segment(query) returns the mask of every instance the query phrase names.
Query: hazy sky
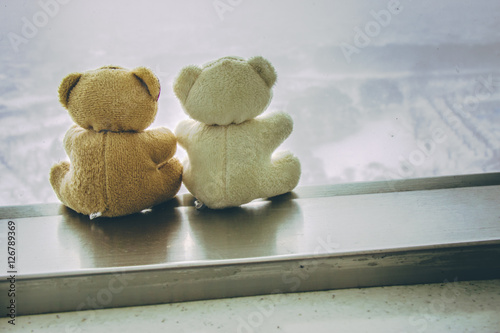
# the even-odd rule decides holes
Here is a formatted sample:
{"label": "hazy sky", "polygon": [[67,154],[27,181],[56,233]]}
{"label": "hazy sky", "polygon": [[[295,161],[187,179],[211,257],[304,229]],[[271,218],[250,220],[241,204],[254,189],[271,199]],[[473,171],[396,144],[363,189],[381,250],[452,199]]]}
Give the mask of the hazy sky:
{"label": "hazy sky", "polygon": [[[367,23],[374,20],[372,12],[376,13],[398,4],[399,13],[391,15],[388,26],[382,28],[379,34],[371,40],[371,45],[381,45],[392,43],[425,44],[434,43],[489,43],[500,40],[500,30],[496,29],[500,15],[500,6],[494,1],[457,1],[453,0],[433,1],[388,0],[380,1],[293,1],[245,0],[187,1],[91,1],[71,0],[66,4],[60,4],[58,9],[48,5],[54,13],[47,24],[39,29],[38,36],[30,40],[48,43],[48,50],[39,56],[58,53],[62,62],[67,57],[73,58],[79,55],[92,58],[107,55],[114,60],[132,62],[141,54],[161,54],[167,52],[189,56],[198,54],[219,56],[234,53],[260,53],[269,48],[279,48],[286,53],[297,47],[303,48],[343,43],[353,43],[356,27],[365,28]],[[0,27],[2,34],[1,46],[4,52],[9,50],[8,32],[21,34],[23,16],[32,22],[33,16],[42,9],[37,1],[1,0]],[[20,53],[29,52],[30,44],[20,46]],[[50,4],[57,0],[41,0],[42,3]]]}

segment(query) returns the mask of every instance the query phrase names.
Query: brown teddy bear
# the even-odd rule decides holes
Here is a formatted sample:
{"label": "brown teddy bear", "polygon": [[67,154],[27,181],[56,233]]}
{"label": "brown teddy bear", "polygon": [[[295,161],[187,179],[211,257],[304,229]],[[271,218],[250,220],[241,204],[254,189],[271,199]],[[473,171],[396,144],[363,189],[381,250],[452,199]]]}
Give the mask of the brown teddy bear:
{"label": "brown teddy bear", "polygon": [[100,216],[113,217],[138,212],[173,198],[180,188],[182,175],[182,164],[172,156],[176,153],[176,139],[172,132],[166,128],[160,128],[145,130],[155,119],[160,91],[160,84],[157,78],[149,69],[142,67],[130,70],[115,66],[106,66],[98,69],[80,73],[72,73],[64,78],[59,88],[59,97],[62,104],[68,111],[75,123],[67,132],[64,139],[64,146],[71,162],[61,162],[53,166],[50,173],[50,182],[56,194],[63,204],[80,213],[88,215],[92,218]]}

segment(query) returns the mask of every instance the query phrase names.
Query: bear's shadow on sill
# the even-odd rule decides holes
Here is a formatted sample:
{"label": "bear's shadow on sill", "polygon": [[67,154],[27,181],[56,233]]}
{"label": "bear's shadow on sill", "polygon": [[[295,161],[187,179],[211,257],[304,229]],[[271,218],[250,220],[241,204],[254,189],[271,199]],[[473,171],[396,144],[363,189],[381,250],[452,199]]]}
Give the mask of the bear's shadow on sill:
{"label": "bear's shadow on sill", "polygon": [[263,200],[257,200],[245,205],[238,207],[221,210],[215,210],[205,209],[201,210],[191,209],[187,211],[186,217],[189,222],[193,242],[198,249],[200,259],[211,260],[261,257],[296,253],[300,247],[300,240],[303,236],[303,215],[299,204],[294,199],[294,193],[288,193],[283,195]]}
{"label": "bear's shadow on sill", "polygon": [[293,199],[297,196],[292,192],[272,198],[257,200],[240,207],[218,210],[203,209],[197,210],[194,206],[194,198],[188,194],[181,195],[163,204],[156,206],[145,212],[117,218],[98,218],[90,220],[88,216],[79,214],[61,205],[62,220],[58,228],[58,239],[64,248],[78,254],[80,261],[80,269],[147,265],[194,261],[260,257],[281,254],[296,253],[300,246],[300,240],[303,235],[303,217],[299,204]]}

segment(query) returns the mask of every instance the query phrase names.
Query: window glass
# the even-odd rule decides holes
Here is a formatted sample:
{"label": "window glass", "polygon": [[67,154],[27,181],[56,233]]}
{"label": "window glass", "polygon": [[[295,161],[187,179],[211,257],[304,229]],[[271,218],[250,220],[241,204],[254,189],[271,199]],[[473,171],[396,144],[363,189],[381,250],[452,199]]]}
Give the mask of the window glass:
{"label": "window glass", "polygon": [[[188,1],[91,1],[65,0],[14,1],[2,1],[0,16],[0,204],[5,205],[25,204],[58,201],[47,180],[51,164],[67,159],[61,141],[73,121],[58,101],[57,88],[64,75],[112,64],[127,67],[148,66],[158,75],[162,85],[158,114],[153,126],[165,126],[173,130],[178,122],[186,117],[172,90],[172,82],[180,69],[187,64],[201,64],[229,54],[247,57],[262,55],[273,63],[278,73],[278,81],[268,111],[283,110],[292,114],[295,124],[293,133],[279,149],[290,149],[301,159],[303,174],[299,185],[312,185],[500,171],[500,1],[411,1],[407,0],[357,1],[254,1],[232,0]],[[179,147],[177,156],[182,159],[186,153]]]}

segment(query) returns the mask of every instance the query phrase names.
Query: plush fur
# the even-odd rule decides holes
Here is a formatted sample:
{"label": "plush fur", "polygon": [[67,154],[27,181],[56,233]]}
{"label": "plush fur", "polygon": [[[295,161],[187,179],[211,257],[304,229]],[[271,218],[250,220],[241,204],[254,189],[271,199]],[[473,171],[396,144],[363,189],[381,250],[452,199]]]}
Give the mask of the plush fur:
{"label": "plush fur", "polygon": [[271,197],[291,191],[298,183],[300,176],[300,161],[288,151],[273,154],[274,150],[292,133],[293,122],[290,116],[282,111],[258,117],[266,109],[272,98],[272,88],[277,78],[275,70],[269,61],[261,57],[255,57],[248,60],[237,57],[224,57],[200,67],[189,66],[182,69],[174,84],[174,91],[185,111],[192,119],[181,121],[175,130],[179,144],[188,152],[188,158],[184,163],[183,181],[189,191],[209,208],[217,209],[242,205],[256,198]]}
{"label": "plush fur", "polygon": [[73,73],[64,78],[59,88],[60,101],[67,110],[76,124],[69,129],[64,139],[64,146],[71,163],[61,162],[53,166],[50,173],[50,183],[61,202],[76,211],[85,215],[114,217],[134,213],[171,199],[178,191],[181,185],[182,165],[177,159],[172,158],[176,151],[176,139],[172,132],[166,128],[146,129],[154,120],[157,110],[157,102],[160,92],[160,85],[158,79],[149,69],[142,67],[130,70],[115,66],[108,66],[82,73]]}

